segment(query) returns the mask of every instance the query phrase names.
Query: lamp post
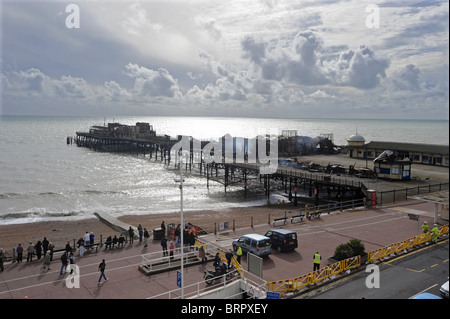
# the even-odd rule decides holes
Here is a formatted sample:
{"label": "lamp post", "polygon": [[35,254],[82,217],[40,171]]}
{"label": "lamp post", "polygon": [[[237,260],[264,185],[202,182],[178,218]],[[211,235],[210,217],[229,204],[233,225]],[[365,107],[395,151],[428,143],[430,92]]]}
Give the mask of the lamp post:
{"label": "lamp post", "polygon": [[179,161],[180,169],[180,209],[181,229],[180,233],[181,241],[181,299],[184,299],[184,231],[183,210],[183,160],[183,156],[182,152],[179,153],[180,157],[180,163]]}

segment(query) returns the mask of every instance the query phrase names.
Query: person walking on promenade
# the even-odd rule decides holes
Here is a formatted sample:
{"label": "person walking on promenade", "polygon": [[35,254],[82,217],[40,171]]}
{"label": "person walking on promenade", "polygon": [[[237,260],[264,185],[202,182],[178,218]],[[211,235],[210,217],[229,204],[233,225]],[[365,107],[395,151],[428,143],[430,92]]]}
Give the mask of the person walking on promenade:
{"label": "person walking on promenade", "polygon": [[61,276],[65,273],[68,265],[68,254],[66,250],[62,255],[60,259],[61,260],[61,264],[60,275]]}
{"label": "person walking on promenade", "polygon": [[148,245],[148,238],[150,237],[149,233],[145,227],[144,229],[144,247],[147,247]]}
{"label": "person walking on promenade", "polygon": [[98,271],[102,272],[101,273],[98,282],[99,287],[101,283],[101,279],[104,278],[105,282],[109,280],[108,279],[105,275],[105,271],[106,265],[105,259],[102,259],[102,262],[99,264]]}
{"label": "person walking on promenade", "polygon": [[309,208],[308,204],[305,204],[305,216],[308,220],[309,216]]}
{"label": "person walking on promenade", "polygon": [[166,236],[164,236],[161,241],[161,244],[163,252],[163,257],[168,256],[167,245],[167,240]]}
{"label": "person walking on promenade", "polygon": [[436,223],[435,225],[434,223],[434,227],[431,231],[432,235],[432,242],[435,244],[437,244],[438,240],[439,230]]}
{"label": "person walking on promenade", "polygon": [[23,256],[23,248],[19,242],[17,249],[16,247],[17,258],[17,262],[19,263],[22,262]]}
{"label": "person walking on promenade", "polygon": [[428,233],[429,229],[429,224],[428,226],[427,221],[424,221],[423,225],[421,226],[422,230],[423,235],[424,234]]}
{"label": "person walking on promenade", "polygon": [[72,247],[70,246],[70,242],[68,241],[65,247],[65,251],[67,254],[68,255],[71,251],[72,253]]}
{"label": "person walking on promenade", "polygon": [[31,262],[33,258],[34,250],[34,245],[33,247],[32,242],[30,242],[27,248],[27,262]]}
{"label": "person walking on promenade", "polygon": [[138,230],[139,238],[139,242],[142,242],[143,238],[143,229],[141,224],[139,224],[137,228]]}
{"label": "person walking on promenade", "polygon": [[134,231],[132,227],[130,226],[128,230],[128,234],[130,239],[130,244],[133,244],[134,238]]}
{"label": "person walking on promenade", "polygon": [[319,270],[320,268],[321,256],[318,252],[316,252],[313,257],[313,271]]}
{"label": "person walking on promenade", "polygon": [[43,268],[45,271],[47,266],[47,270],[50,270],[51,258],[50,251],[47,250],[44,256],[43,262],[44,264]]}

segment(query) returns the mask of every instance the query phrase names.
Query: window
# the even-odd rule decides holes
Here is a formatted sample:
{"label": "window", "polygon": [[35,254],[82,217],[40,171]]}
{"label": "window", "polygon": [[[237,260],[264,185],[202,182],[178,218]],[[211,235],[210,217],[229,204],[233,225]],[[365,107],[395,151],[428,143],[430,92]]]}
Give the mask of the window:
{"label": "window", "polygon": [[391,168],[393,169],[391,170],[393,175],[398,175],[399,173],[399,167],[396,166]]}

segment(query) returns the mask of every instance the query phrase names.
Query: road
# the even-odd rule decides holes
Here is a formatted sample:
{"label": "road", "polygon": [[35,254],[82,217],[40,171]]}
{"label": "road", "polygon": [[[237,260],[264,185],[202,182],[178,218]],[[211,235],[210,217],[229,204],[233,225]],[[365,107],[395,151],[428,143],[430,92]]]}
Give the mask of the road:
{"label": "road", "polygon": [[333,283],[318,289],[319,291],[311,293],[306,299],[408,299],[422,292],[428,292],[439,296],[439,287],[448,280],[449,272],[449,241],[446,240],[436,245],[430,245],[409,254],[398,257],[379,264],[379,288],[374,287],[370,288],[366,287],[366,282],[373,286],[377,281],[374,278],[376,272],[366,270],[352,275],[338,282]]}

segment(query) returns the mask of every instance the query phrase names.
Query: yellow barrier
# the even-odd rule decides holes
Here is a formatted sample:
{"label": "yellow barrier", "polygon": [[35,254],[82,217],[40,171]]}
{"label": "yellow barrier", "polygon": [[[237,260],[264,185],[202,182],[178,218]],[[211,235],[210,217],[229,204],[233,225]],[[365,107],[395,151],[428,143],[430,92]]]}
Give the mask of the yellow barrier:
{"label": "yellow barrier", "polygon": [[347,270],[354,268],[359,267],[361,263],[361,256],[356,256],[336,263],[318,270],[296,278],[278,281],[268,282],[267,285],[268,291],[277,292],[285,292],[294,291],[318,282]]}
{"label": "yellow barrier", "polygon": [[[408,239],[402,242],[394,244],[372,251],[368,253],[368,258],[367,262],[371,262],[385,257],[415,246],[426,243],[431,241],[432,237],[432,233],[425,233],[427,234],[422,234]],[[445,225],[440,227],[438,237],[449,233],[449,225]]]}

